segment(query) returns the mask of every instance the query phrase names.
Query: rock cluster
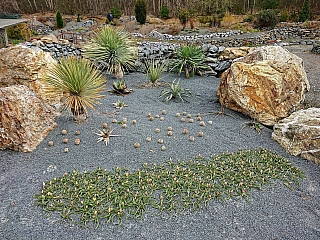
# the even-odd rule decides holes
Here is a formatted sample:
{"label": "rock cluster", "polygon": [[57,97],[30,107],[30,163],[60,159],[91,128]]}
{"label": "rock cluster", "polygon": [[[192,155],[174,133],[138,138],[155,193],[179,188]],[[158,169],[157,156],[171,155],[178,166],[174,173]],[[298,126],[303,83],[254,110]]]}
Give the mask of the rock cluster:
{"label": "rock cluster", "polygon": [[53,58],[57,59],[61,57],[72,56],[81,56],[82,52],[81,48],[79,48],[75,46],[70,44],[54,43],[46,43],[42,41],[35,41],[31,42],[26,42],[25,45],[30,48],[39,48],[45,52],[49,52]]}
{"label": "rock cluster", "polygon": [[291,114],[290,116],[282,120],[278,123],[274,125],[273,129],[272,138],[280,144],[286,151],[295,156],[300,155],[305,158],[314,162],[320,166],[320,108],[308,108],[310,109],[300,110]]}
{"label": "rock cluster", "polygon": [[207,41],[216,38],[224,38],[242,34],[243,32],[239,30],[232,30],[225,32],[218,32],[209,34],[199,35],[179,35],[163,34],[157,31],[158,30],[154,30],[150,32],[149,37],[151,37],[159,40],[174,41],[186,41],[197,42],[201,42],[205,40]]}
{"label": "rock cluster", "polygon": [[8,87],[0,88],[0,149],[11,149],[16,151],[29,152],[33,151],[37,146],[56,125],[54,118],[60,114],[53,108],[37,97],[37,95],[27,87],[23,85],[14,85]]}
{"label": "rock cluster", "polygon": [[247,115],[266,125],[272,126],[282,119],[288,116],[304,99],[304,95],[310,88],[306,73],[303,67],[303,60],[283,48],[278,46],[266,46],[257,48],[244,57],[237,59],[226,72],[222,75],[218,91],[219,102],[224,106]]}
{"label": "rock cluster", "polygon": [[320,44],[318,45],[314,45],[311,51],[313,53],[320,54]]}

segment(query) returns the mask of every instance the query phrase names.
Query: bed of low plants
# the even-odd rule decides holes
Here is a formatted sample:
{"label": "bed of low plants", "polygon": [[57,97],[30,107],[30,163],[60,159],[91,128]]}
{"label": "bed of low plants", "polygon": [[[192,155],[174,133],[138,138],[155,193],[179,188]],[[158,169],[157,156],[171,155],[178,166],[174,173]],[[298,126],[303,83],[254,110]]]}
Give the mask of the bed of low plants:
{"label": "bed of low plants", "polygon": [[304,173],[286,159],[277,154],[266,149],[256,149],[254,150],[240,150],[234,153],[224,153],[208,158],[198,157],[189,161],[172,161],[159,165],[155,164],[151,165],[145,164],[141,169],[131,172],[118,167],[112,172],[99,168],[93,171],[81,173],[74,171],[70,173],[65,173],[62,177],[56,178],[44,183],[40,193],[35,196],[37,205],[41,206],[48,213],[59,211],[62,219],[85,225],[98,227],[101,221],[121,223],[124,218],[141,218],[147,209],[151,207],[164,211],[182,212],[187,209],[195,210],[200,209],[214,199],[226,200],[230,198],[249,197],[252,188],[260,189],[264,185],[280,180],[291,189],[292,183],[298,183],[298,179],[304,177]]}

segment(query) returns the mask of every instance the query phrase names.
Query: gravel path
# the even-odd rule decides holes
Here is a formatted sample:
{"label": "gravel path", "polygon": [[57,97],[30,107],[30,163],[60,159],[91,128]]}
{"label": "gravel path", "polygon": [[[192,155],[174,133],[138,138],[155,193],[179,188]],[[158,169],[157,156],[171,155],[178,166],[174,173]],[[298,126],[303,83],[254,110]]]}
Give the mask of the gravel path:
{"label": "gravel path", "polygon": [[[181,85],[190,88],[197,96],[189,103],[171,102],[167,104],[157,99],[162,88],[145,88],[141,87],[146,80],[143,75],[136,73],[125,76],[128,86],[135,91],[126,97],[115,96],[106,91],[107,96],[95,111],[91,111],[91,118],[80,126],[64,116],[57,118],[58,125],[32,153],[20,153],[7,150],[0,152],[0,239],[16,240],[23,239],[165,239],[320,239],[320,168],[311,162],[298,157],[293,157],[286,153],[271,137],[272,130],[264,127],[261,134],[250,128],[244,128],[240,134],[241,125],[251,120],[242,114],[226,110],[234,117],[208,115],[204,116],[204,122],[213,121],[213,125],[199,126],[197,120],[193,123],[181,123],[175,114],[185,111],[195,117],[198,112],[203,113],[221,110],[216,95],[219,79],[195,77],[191,79],[181,79]],[[60,219],[58,214],[54,214],[47,218],[42,210],[34,205],[33,195],[39,193],[43,182],[76,169],[80,172],[93,170],[99,166],[112,171],[118,166],[132,170],[140,168],[143,163],[165,163],[169,158],[187,160],[199,154],[205,157],[227,151],[231,152],[246,148],[252,148],[265,147],[289,159],[307,175],[292,192],[279,181],[260,190],[254,190],[248,201],[243,200],[213,201],[205,208],[198,212],[189,211],[177,215],[164,213],[160,215],[152,209],[148,210],[143,220],[127,220],[120,226],[113,224],[100,224],[98,230],[74,226],[64,222],[56,222]],[[122,137],[112,138],[108,147],[96,142],[97,137],[93,133],[105,122],[111,123],[113,118],[128,118],[128,126],[125,130],[117,125],[113,133]],[[205,134],[203,138],[196,137],[195,142],[190,142],[187,136],[181,134],[183,127],[188,127],[190,133],[196,136],[201,129]],[[117,111],[118,115],[106,114],[115,112],[112,103],[119,99],[125,101],[129,106]],[[163,108],[167,111],[162,122],[158,117],[152,122],[147,119],[148,112],[161,115]],[[81,144],[77,146],[73,144],[75,130],[81,131]],[[61,131],[64,129],[68,130],[69,144],[63,145]],[[157,140],[161,136],[164,140],[167,151],[161,151]],[[168,125],[173,127],[173,137],[165,136]],[[178,76],[166,76],[165,81],[170,82]],[[134,142],[141,142],[141,148],[137,149],[133,147]],[[48,147],[47,142],[52,140],[56,143],[53,147]],[[148,135],[153,139],[149,144],[145,140]],[[69,146],[69,153],[64,153],[63,148]],[[160,134],[153,131],[157,127],[161,129]],[[132,119],[138,120],[136,125],[131,124]],[[109,87],[113,80],[109,79]]]}

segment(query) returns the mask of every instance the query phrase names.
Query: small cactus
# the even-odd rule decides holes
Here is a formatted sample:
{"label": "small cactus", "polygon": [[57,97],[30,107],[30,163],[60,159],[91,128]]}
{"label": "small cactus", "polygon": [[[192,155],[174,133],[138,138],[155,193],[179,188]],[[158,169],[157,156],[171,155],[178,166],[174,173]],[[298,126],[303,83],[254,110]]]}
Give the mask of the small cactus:
{"label": "small cactus", "polygon": [[180,117],[180,113],[176,113],[176,117]]}
{"label": "small cactus", "polygon": [[80,139],[78,138],[76,138],[74,142],[76,144],[74,145],[79,145],[80,143]]}
{"label": "small cactus", "polygon": [[189,123],[193,123],[194,121],[191,117],[189,120]]}
{"label": "small cactus", "polygon": [[53,146],[54,144],[54,142],[53,141],[49,141],[48,144],[49,146]]}
{"label": "small cactus", "polygon": [[149,112],[147,116],[150,117],[153,115]]}
{"label": "small cactus", "polygon": [[208,124],[211,125],[214,123],[212,121],[208,121]]}
{"label": "small cactus", "polygon": [[113,123],[117,123],[118,122],[117,119],[113,119],[112,122]]}
{"label": "small cactus", "polygon": [[173,135],[172,131],[168,131],[168,136],[172,136]]}
{"label": "small cactus", "polygon": [[174,129],[170,126],[168,126],[168,131],[172,131]]}
{"label": "small cactus", "polygon": [[158,118],[161,117],[157,114],[156,113],[155,118]]}
{"label": "small cactus", "polygon": [[135,120],[136,119],[132,120],[132,124],[136,124],[138,122]]}
{"label": "small cactus", "polygon": [[199,113],[197,113],[197,117],[201,117],[201,114]]}
{"label": "small cactus", "polygon": [[199,137],[203,137],[204,133],[203,132],[199,132],[198,135]]}
{"label": "small cactus", "polygon": [[66,135],[67,134],[67,130],[63,129],[65,130],[62,130],[61,134],[62,132],[62,135]]}
{"label": "small cactus", "polygon": [[202,117],[201,119],[201,116],[198,116],[197,119],[197,121],[201,121]]}
{"label": "small cactus", "polygon": [[159,128],[155,128],[155,132],[158,133],[160,132],[160,129]]}
{"label": "small cactus", "polygon": [[191,114],[187,114],[187,118],[191,118]]}
{"label": "small cactus", "polygon": [[160,117],[160,121],[164,121],[164,117]]}
{"label": "small cactus", "polygon": [[150,116],[149,119],[151,121],[155,120],[154,119],[154,117]]}
{"label": "small cactus", "polygon": [[68,142],[68,138],[64,138],[63,141],[63,143],[67,144]]}
{"label": "small cactus", "polygon": [[127,119],[125,118],[123,118],[122,121],[123,124],[126,124],[127,123]]}
{"label": "small cactus", "polygon": [[140,147],[140,143],[139,142],[135,142],[134,145],[135,148],[139,148]]}
{"label": "small cactus", "polygon": [[204,121],[200,121],[199,125],[201,126],[205,126],[205,122]]}
{"label": "small cactus", "polygon": [[69,152],[69,149],[68,148],[64,148],[64,152],[67,153]]}
{"label": "small cactus", "polygon": [[76,131],[75,134],[76,135],[80,135],[80,131]]}
{"label": "small cactus", "polygon": [[165,115],[166,115],[166,110],[162,110],[162,114]]}
{"label": "small cactus", "polygon": [[194,142],[195,139],[194,136],[190,136],[189,139],[191,142]]}
{"label": "small cactus", "polygon": [[147,137],[146,140],[146,141],[150,142],[151,141],[151,137]]}
{"label": "small cactus", "polygon": [[185,112],[183,112],[182,115],[185,116],[188,114]]}
{"label": "small cactus", "polygon": [[166,149],[165,145],[164,147],[163,145],[161,148],[161,151],[165,151]]}
{"label": "small cactus", "polygon": [[163,144],[164,141],[161,137],[158,141],[158,143]]}
{"label": "small cactus", "polygon": [[127,128],[127,124],[123,123],[122,126],[122,128]]}
{"label": "small cactus", "polygon": [[181,122],[185,122],[185,118],[181,118],[180,122],[181,120]]}
{"label": "small cactus", "polygon": [[188,134],[188,129],[186,128],[183,129],[183,134]]}
{"label": "small cactus", "polygon": [[105,124],[104,122],[102,126],[105,130],[108,126],[108,125],[105,121]]}

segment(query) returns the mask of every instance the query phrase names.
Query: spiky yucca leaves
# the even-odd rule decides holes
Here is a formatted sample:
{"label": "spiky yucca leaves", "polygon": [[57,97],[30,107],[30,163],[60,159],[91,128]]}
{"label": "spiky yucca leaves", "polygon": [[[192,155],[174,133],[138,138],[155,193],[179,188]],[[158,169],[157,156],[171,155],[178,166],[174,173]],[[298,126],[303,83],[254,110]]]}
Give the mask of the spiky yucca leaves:
{"label": "spiky yucca leaves", "polygon": [[150,59],[145,62],[144,69],[143,69],[145,73],[147,78],[151,81],[152,85],[156,85],[157,81],[160,79],[162,74],[167,70],[168,66],[168,65],[167,61],[163,60]]}
{"label": "spiky yucca leaves", "polygon": [[105,87],[106,80],[89,60],[72,57],[62,58],[53,68],[49,69],[45,80],[48,85],[46,88],[46,93],[49,94],[59,93],[63,92],[65,96],[64,104],[67,111],[75,116],[83,115],[87,115],[88,112],[87,107],[94,109],[94,105],[100,103],[97,101],[105,96],[101,94]]}
{"label": "spiky yucca leaves", "polygon": [[205,56],[200,46],[192,45],[185,45],[178,49],[176,53],[175,54],[175,58],[172,63],[171,66],[171,70],[180,74],[183,70],[185,73],[185,77],[188,78],[196,73],[197,73],[201,75],[203,70],[207,70],[210,68],[204,64]]}
{"label": "spiky yucca leaves", "polygon": [[175,79],[170,85],[170,89],[161,91],[159,98],[165,97],[164,101],[165,100],[167,102],[171,100],[172,99],[180,99],[183,101],[181,102],[188,101],[185,99],[193,96],[193,95],[191,91],[189,89],[185,88],[181,88],[179,84],[180,84],[180,80],[176,83],[175,84]]}
{"label": "spiky yucca leaves", "polygon": [[137,54],[136,48],[131,40],[129,35],[126,32],[119,28],[114,28],[109,26],[105,26],[101,31],[95,33],[95,37],[92,39],[92,43],[84,46],[84,56],[95,61],[104,67],[117,78],[123,78],[123,72],[126,71],[133,70],[135,66],[135,61]]}

